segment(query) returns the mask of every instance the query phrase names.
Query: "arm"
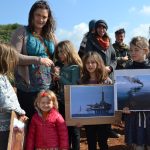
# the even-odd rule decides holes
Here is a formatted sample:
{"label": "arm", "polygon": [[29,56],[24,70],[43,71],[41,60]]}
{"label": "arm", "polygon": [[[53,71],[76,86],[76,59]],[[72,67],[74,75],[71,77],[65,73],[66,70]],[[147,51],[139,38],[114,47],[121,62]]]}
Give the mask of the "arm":
{"label": "arm", "polygon": [[69,142],[68,136],[68,132],[66,124],[63,118],[59,113],[56,121],[56,125],[58,133],[59,140],[60,150],[68,150],[69,149],[69,145],[68,140]]}
{"label": "arm", "polygon": [[35,128],[35,121],[34,116],[33,116],[30,124],[28,133],[26,143],[26,150],[34,150],[35,144],[35,131],[36,133]]}
{"label": "arm", "polygon": [[111,72],[115,70],[117,63],[116,54],[114,48],[113,49],[112,45],[110,45],[111,55],[111,63],[110,64]]}
{"label": "arm", "polygon": [[60,79],[59,80],[62,84],[67,85],[73,85],[77,84],[78,79],[79,81],[80,75],[80,70],[78,66],[73,66],[75,67],[71,68],[70,73],[71,71],[71,80],[69,80],[69,79],[62,75],[60,75]]}
{"label": "arm", "polygon": [[13,88],[9,82],[6,76],[0,76],[0,109],[1,109],[6,112],[9,112],[14,111],[20,115],[24,115],[25,113],[25,111],[21,109],[20,105],[18,101],[18,99],[15,92]]}
{"label": "arm", "polygon": [[26,37],[27,39],[26,31],[25,27],[22,26],[20,27],[14,32],[12,36],[11,43],[15,48],[18,53],[19,57],[19,65],[25,65],[36,64],[40,64],[40,57],[32,56],[28,56],[26,50],[25,51],[26,45]]}

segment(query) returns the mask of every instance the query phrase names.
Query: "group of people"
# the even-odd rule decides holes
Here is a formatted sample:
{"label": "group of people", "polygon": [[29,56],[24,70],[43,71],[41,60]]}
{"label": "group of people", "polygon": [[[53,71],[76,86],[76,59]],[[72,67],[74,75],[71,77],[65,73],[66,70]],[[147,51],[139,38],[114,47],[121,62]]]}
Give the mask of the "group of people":
{"label": "group of people", "polygon": [[[120,29],[115,32],[116,41],[113,45],[107,32],[108,26],[105,20],[92,20],[89,24],[89,31],[82,40],[80,48],[78,52],[69,40],[58,42],[55,36],[55,22],[50,7],[46,1],[42,0],[38,0],[33,5],[29,13],[28,25],[19,27],[12,35],[11,45],[0,44],[0,148],[3,150],[7,149],[11,111],[15,111],[20,116],[20,120],[25,121],[29,118],[29,123],[25,148],[27,150],[79,150],[80,148],[80,125],[74,126],[67,126],[65,122],[65,110],[64,85],[91,84],[113,84],[113,73],[115,69],[141,69],[149,68],[150,64],[147,58],[149,51],[149,44],[146,38],[138,36],[133,38],[130,43],[130,48],[123,41],[125,34],[125,29]],[[150,112],[131,112],[128,106],[123,109],[125,125],[125,142],[129,145],[134,145],[136,150],[144,150],[145,145],[148,150],[150,150]],[[108,143],[107,143],[111,126],[110,124],[105,124],[101,125],[85,125],[86,136],[89,150],[97,150],[97,140],[101,150],[108,150]],[[15,81],[15,86],[17,90],[16,94],[7,77],[14,71]]]}

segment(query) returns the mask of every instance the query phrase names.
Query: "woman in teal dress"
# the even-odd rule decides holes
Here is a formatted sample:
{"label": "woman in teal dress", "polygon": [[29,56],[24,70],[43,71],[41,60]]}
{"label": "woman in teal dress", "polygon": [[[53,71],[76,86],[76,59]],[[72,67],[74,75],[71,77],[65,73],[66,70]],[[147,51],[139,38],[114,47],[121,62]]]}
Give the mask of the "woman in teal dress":
{"label": "woman in teal dress", "polygon": [[30,13],[29,11],[28,25],[19,27],[13,34],[11,43],[16,49],[19,55],[19,64],[16,69],[15,76],[15,81],[17,90],[17,94],[21,107],[26,111],[28,118],[29,116],[30,119],[34,112],[34,108],[33,106],[34,100],[38,92],[44,89],[45,90],[49,89],[49,88],[51,84],[51,67],[53,66],[53,62],[54,44],[53,38],[55,27],[55,22],[50,8],[47,2],[42,0],[40,0],[35,2],[31,8]]}

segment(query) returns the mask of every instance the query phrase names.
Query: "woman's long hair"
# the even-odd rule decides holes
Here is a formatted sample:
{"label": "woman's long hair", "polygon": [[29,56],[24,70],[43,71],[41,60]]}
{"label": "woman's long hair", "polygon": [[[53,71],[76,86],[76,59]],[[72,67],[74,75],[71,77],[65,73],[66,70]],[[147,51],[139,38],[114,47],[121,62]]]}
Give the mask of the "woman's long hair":
{"label": "woman's long hair", "polygon": [[35,11],[40,8],[41,9],[46,9],[48,12],[48,19],[45,25],[42,30],[42,36],[47,39],[49,40],[50,39],[54,40],[53,39],[53,35],[56,28],[55,21],[53,17],[52,12],[48,3],[46,2],[48,1],[40,0],[36,2],[35,2],[31,8],[29,13],[28,24],[28,28],[29,32],[33,33],[34,31],[34,26],[33,22],[34,14]]}

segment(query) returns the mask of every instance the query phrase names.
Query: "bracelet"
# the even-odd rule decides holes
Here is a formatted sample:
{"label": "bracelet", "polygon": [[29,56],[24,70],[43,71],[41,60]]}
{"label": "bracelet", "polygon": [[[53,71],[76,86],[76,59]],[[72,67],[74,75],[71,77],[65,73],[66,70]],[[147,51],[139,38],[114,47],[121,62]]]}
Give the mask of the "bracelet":
{"label": "bracelet", "polygon": [[42,64],[41,61],[41,57],[39,57],[39,61],[40,65]]}

